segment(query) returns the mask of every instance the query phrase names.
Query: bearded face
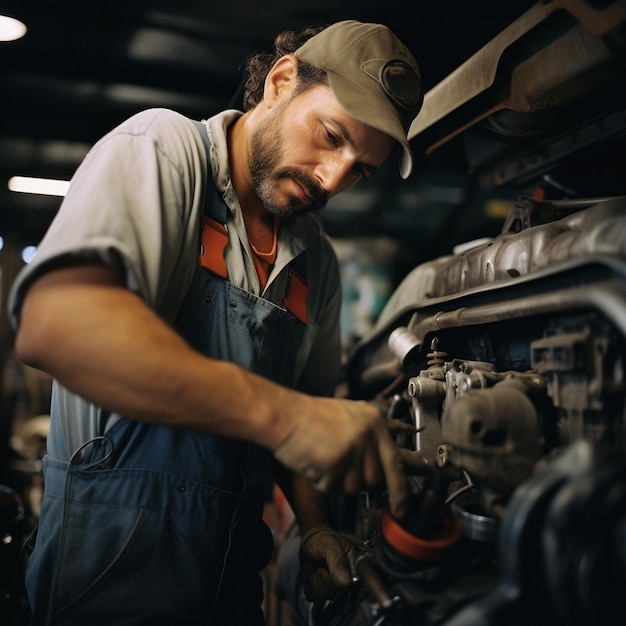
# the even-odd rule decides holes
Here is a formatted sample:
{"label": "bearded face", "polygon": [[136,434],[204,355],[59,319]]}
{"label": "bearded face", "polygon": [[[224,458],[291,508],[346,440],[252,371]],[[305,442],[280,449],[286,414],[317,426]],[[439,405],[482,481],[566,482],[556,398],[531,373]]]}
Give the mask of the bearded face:
{"label": "bearded face", "polygon": [[261,109],[250,136],[247,161],[254,193],[269,213],[282,217],[298,215],[323,208],[330,198],[350,188],[360,180],[377,172],[383,162],[391,153],[395,142],[391,137],[351,117],[342,107],[330,88],[325,85],[316,85],[298,92],[281,89],[278,97],[270,99],[270,104]]}
{"label": "bearded face", "polygon": [[[282,118],[292,99],[281,103],[273,109],[273,113],[259,123],[252,136],[248,164],[256,194],[261,200],[269,213],[282,217],[292,216],[318,210],[324,207],[328,200],[328,195],[320,185],[297,166],[284,164],[286,142],[281,122]],[[289,179],[293,180],[305,192],[299,196],[286,190],[281,183]],[[294,137],[291,141],[298,141],[299,137]]]}

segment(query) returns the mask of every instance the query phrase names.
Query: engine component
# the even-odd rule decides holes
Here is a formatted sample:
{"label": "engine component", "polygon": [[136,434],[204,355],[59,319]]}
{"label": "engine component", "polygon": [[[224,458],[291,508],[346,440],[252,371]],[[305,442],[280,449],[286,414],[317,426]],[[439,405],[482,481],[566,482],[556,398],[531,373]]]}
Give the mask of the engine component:
{"label": "engine component", "polygon": [[375,400],[392,417],[417,426],[414,437],[398,439],[398,444],[421,453],[425,465],[408,478],[414,491],[409,519],[400,525],[386,513],[384,494],[367,493],[355,533],[363,542],[358,579],[345,595],[314,610],[314,626],[406,625],[439,626],[579,626],[600,620],[619,610],[620,590],[626,583],[626,487],[625,370],[626,336],[626,199],[618,198],[588,203],[559,203],[557,221],[549,221],[546,203],[521,198],[502,234],[493,241],[432,262],[423,274],[419,268],[398,290],[413,290],[420,275],[430,284],[417,287],[420,299],[412,303],[410,293],[394,294],[380,324],[355,349],[348,364],[349,397]]}

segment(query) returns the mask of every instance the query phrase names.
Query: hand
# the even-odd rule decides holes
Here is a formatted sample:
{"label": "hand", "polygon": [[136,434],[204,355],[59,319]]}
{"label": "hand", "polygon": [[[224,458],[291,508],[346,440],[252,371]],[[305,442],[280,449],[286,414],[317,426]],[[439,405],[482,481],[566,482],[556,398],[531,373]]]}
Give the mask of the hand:
{"label": "hand", "polygon": [[305,596],[309,602],[334,599],[338,592],[350,585],[355,574],[355,561],[358,554],[358,549],[355,541],[327,526],[315,526],[306,530],[302,536],[300,550],[300,561],[306,577]]}
{"label": "hand", "polygon": [[277,460],[290,469],[307,477],[314,488],[323,492],[335,490],[350,494],[377,484],[384,478],[387,487],[390,512],[397,519],[404,519],[406,512],[408,489],[401,452],[394,442],[388,429],[388,422],[376,407],[367,402],[332,398],[312,398],[304,409],[294,410],[291,422],[291,432],[274,451]]}

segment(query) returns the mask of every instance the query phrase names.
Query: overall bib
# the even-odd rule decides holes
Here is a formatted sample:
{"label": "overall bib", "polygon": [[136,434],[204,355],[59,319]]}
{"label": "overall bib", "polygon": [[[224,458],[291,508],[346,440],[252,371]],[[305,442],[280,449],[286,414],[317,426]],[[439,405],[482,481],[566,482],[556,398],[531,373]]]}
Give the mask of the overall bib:
{"label": "overall bib", "polygon": [[[28,568],[27,585],[33,604],[33,624],[135,626],[186,625],[257,626],[264,623],[260,607],[263,589],[259,571],[268,563],[272,550],[272,535],[262,520],[263,506],[272,484],[270,452],[247,442],[180,429],[137,422],[122,418],[104,433],[83,445],[67,463],[46,457],[44,461],[45,493],[37,545]],[[306,335],[309,345],[311,326],[302,323],[289,311],[241,289],[199,266],[175,326],[192,346],[210,357],[229,360],[279,383],[293,387],[296,352]]]}

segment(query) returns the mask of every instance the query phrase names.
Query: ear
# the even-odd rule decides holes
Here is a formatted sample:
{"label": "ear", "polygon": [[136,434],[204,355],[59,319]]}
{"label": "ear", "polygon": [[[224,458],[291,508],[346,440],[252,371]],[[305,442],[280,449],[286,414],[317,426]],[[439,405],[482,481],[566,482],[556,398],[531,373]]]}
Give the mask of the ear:
{"label": "ear", "polygon": [[265,80],[264,93],[263,100],[266,105],[270,106],[283,97],[287,93],[291,93],[297,84],[298,78],[297,72],[298,64],[298,60],[296,56],[292,54],[287,54],[276,61],[268,73]]}

